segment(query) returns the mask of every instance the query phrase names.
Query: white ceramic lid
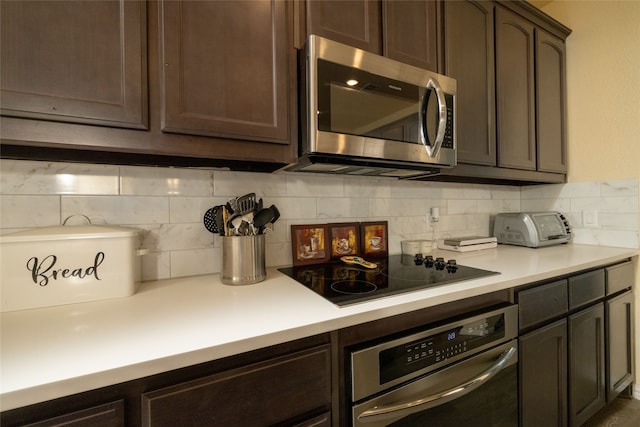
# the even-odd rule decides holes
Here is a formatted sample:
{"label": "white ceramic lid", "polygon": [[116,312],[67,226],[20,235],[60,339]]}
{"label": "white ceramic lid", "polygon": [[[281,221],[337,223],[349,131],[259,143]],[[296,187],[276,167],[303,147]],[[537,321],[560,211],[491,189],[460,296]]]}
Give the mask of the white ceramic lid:
{"label": "white ceramic lid", "polygon": [[0,236],[0,242],[7,243],[59,240],[84,239],[131,237],[136,235],[141,231],[136,229],[114,226],[92,225],[68,225],[66,226],[59,226],[36,228],[22,231]]}

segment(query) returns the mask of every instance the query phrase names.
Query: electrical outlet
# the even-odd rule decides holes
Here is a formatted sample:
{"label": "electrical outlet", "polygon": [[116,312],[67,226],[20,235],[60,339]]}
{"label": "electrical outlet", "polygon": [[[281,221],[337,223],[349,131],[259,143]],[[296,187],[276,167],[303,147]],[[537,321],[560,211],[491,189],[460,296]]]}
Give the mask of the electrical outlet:
{"label": "electrical outlet", "polygon": [[598,228],[599,226],[599,218],[598,211],[596,210],[582,210],[583,227],[588,228]]}
{"label": "electrical outlet", "polygon": [[432,207],[430,208],[429,217],[429,221],[432,222],[438,222],[440,217],[439,210],[439,208],[437,207]]}

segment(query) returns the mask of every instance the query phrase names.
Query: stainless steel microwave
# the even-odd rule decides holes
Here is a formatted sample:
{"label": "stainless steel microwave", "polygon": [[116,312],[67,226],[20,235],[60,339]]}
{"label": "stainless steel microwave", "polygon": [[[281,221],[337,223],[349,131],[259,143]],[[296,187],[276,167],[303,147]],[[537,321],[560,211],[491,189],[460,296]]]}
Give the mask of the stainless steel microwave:
{"label": "stainless steel microwave", "polygon": [[298,162],[284,169],[311,172],[402,177],[406,178],[437,174],[439,169],[456,166],[456,81],[451,78],[317,36],[311,35],[308,39],[304,50],[300,52],[300,140]]}

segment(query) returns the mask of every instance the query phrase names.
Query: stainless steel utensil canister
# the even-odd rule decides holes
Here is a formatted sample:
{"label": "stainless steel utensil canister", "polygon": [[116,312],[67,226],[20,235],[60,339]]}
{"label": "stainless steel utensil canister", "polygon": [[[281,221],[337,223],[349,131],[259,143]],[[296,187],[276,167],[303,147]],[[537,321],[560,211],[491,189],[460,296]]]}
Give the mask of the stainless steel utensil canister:
{"label": "stainless steel utensil canister", "polygon": [[226,236],[222,238],[222,266],[221,279],[222,283],[230,285],[246,285],[260,282],[264,280],[266,276],[265,263],[265,237],[263,233],[259,235],[235,236]]}

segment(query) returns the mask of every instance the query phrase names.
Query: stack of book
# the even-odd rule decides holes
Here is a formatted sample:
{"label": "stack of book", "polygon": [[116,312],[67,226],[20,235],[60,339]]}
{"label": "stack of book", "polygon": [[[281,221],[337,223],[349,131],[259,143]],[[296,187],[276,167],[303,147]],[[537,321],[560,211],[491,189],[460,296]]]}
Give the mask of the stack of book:
{"label": "stack of book", "polygon": [[438,241],[438,248],[460,252],[474,251],[478,250],[494,248],[497,247],[497,237],[471,236],[465,236],[463,237],[440,239]]}

